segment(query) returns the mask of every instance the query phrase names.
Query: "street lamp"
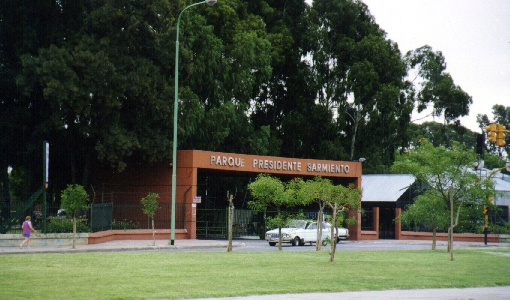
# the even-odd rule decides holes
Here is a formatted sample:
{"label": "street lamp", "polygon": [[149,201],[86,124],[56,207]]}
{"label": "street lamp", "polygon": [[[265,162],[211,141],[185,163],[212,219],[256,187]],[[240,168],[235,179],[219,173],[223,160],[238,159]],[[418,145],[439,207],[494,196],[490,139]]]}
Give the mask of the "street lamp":
{"label": "street lamp", "polygon": [[174,78],[175,82],[174,95],[174,116],[173,121],[174,125],[173,136],[173,144],[172,167],[172,178],[171,213],[171,245],[174,245],[175,235],[175,213],[176,191],[176,177],[177,143],[177,131],[178,109],[178,73],[179,51],[179,30],[180,20],[182,15],[184,11],[191,7],[202,4],[207,4],[210,6],[216,5],[217,0],[204,0],[204,1],[195,3],[188,6],[183,9],[179,15],[176,26],[176,37],[175,60],[175,74]]}

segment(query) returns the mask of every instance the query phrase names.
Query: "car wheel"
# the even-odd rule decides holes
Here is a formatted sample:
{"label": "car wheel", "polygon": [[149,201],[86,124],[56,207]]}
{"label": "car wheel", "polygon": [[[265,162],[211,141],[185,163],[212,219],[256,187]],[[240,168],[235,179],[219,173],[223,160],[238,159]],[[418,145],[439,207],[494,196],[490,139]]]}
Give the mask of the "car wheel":
{"label": "car wheel", "polygon": [[269,246],[275,246],[276,244],[276,242],[269,242]]}
{"label": "car wheel", "polygon": [[337,238],[337,245],[339,243],[341,239],[339,238]]}
{"label": "car wheel", "polygon": [[327,240],[323,240],[322,242],[322,246],[326,246],[327,244]]}
{"label": "car wheel", "polygon": [[292,246],[298,246],[300,244],[300,240],[299,237],[295,237],[292,241]]}

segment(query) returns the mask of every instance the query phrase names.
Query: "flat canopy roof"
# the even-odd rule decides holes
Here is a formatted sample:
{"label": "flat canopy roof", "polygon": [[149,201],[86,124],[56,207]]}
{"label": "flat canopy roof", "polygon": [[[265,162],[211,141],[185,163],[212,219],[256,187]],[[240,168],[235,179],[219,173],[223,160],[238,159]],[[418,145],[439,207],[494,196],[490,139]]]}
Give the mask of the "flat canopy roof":
{"label": "flat canopy roof", "polygon": [[362,202],[396,202],[400,197],[415,181],[415,176],[408,174],[381,174],[377,175],[363,175],[361,184],[362,188]]}

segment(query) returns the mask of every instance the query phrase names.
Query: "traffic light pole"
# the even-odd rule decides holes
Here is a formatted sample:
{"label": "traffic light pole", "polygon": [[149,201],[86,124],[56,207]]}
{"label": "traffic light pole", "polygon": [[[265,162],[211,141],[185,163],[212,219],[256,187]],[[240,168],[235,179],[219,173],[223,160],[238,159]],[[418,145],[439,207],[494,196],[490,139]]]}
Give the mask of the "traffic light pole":
{"label": "traffic light pole", "polygon": [[[485,204],[483,209],[484,217],[484,244],[487,245],[488,235],[488,209],[486,205]],[[490,181],[492,176],[497,173],[507,168],[509,166],[504,166],[506,167],[499,168],[493,171],[488,175],[487,180]],[[493,202],[493,195],[489,195],[488,197],[488,201],[492,206]]]}
{"label": "traffic light pole", "polygon": [[[486,127],[486,131],[489,143],[494,143],[497,147],[502,147],[506,145],[505,138],[506,137],[505,132],[510,132],[510,130],[507,130],[504,125],[498,124],[491,124]],[[485,204],[483,208],[484,220],[484,244],[487,245],[488,231],[488,209]],[[501,171],[510,166],[506,166],[495,170],[490,173],[487,180],[490,180],[492,176],[496,173]],[[493,195],[488,195],[488,201],[492,206],[493,200]]]}

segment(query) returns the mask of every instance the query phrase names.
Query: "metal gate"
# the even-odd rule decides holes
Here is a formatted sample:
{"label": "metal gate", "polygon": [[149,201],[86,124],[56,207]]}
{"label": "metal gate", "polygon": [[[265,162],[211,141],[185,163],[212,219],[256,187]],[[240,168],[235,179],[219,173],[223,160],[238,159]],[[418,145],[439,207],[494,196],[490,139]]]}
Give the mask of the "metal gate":
{"label": "metal gate", "polygon": [[91,206],[91,218],[90,222],[91,232],[95,232],[107,230],[112,229],[113,203],[109,202],[111,203],[107,203],[93,204]]}
{"label": "metal gate", "polygon": [[[197,238],[226,239],[228,238],[228,207],[221,209],[197,209],[197,215],[196,230]],[[232,229],[232,234],[233,238],[242,239],[258,239],[263,238],[265,231],[264,213],[254,211],[245,209],[234,209],[234,213]]]}

